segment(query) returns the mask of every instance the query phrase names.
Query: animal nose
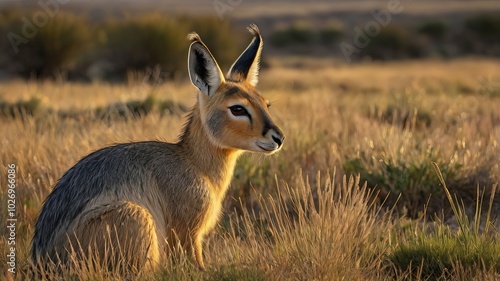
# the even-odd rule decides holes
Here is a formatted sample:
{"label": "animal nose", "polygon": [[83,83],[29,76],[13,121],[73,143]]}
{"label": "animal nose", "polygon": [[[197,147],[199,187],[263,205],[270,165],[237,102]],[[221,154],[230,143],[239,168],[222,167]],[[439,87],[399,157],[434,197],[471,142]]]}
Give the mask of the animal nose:
{"label": "animal nose", "polygon": [[278,136],[272,135],[272,138],[275,143],[278,144],[278,148],[279,147],[281,146],[283,142],[285,137],[283,136]]}

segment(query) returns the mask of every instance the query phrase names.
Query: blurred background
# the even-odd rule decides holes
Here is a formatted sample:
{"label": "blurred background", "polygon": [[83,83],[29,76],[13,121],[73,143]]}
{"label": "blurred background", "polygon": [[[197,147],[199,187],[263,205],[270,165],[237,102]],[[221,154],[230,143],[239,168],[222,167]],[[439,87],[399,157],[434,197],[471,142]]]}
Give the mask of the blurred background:
{"label": "blurred background", "polygon": [[496,57],[500,56],[500,1],[476,1],[472,0],[454,1],[401,0],[319,1],[304,0],[284,1],[217,0],[211,1],[194,0],[176,1],[168,0],[126,1],[62,0],[18,1],[0,0],[0,77],[3,81],[15,78],[38,79],[61,79],[67,81],[128,81],[155,71],[162,75],[162,81],[187,76],[186,61],[188,43],[185,38],[188,32],[197,30],[225,70],[250,40],[250,35],[243,29],[250,23],[256,23],[262,31],[266,45],[263,60],[263,67],[269,67],[272,63],[268,58],[302,58],[294,66],[309,58],[321,60],[327,58],[333,63],[355,63],[375,60],[380,61],[431,58],[447,59],[468,56]]}

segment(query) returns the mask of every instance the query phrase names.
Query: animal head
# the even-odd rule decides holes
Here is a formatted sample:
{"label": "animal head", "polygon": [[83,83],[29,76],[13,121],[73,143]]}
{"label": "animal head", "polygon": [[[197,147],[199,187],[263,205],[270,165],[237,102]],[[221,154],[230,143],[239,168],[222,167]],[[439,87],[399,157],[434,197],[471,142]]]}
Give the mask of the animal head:
{"label": "animal head", "polygon": [[284,136],[282,132],[274,123],[269,113],[269,101],[260,95],[255,88],[258,82],[259,66],[263,43],[259,30],[256,25],[250,25],[248,29],[254,37],[252,41],[230,68],[225,77],[215,59],[197,33],[188,34],[188,39],[192,41],[189,50],[188,63],[189,75],[192,83],[199,89],[198,96],[198,103],[202,124],[211,142],[220,148],[235,149],[271,154],[277,151],[282,147]]}

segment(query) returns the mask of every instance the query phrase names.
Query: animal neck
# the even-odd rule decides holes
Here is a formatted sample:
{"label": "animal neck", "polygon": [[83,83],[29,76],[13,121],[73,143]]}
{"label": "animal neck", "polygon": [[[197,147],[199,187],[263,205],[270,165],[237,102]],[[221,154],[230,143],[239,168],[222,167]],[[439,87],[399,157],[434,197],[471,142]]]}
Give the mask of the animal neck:
{"label": "animal neck", "polygon": [[196,104],[190,115],[183,132],[180,137],[179,144],[183,152],[196,170],[198,174],[204,178],[204,181],[208,181],[209,187],[215,196],[221,199],[225,194],[232,178],[237,159],[242,152],[242,150],[221,148],[211,141],[202,123],[200,112],[198,104]]}

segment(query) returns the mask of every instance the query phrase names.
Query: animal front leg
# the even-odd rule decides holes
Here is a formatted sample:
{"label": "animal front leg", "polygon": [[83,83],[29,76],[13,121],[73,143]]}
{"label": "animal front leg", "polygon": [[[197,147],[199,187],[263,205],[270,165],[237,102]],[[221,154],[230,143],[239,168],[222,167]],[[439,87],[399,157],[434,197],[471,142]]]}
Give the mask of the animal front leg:
{"label": "animal front leg", "polygon": [[202,248],[203,236],[200,234],[198,234],[194,239],[194,252],[196,260],[198,264],[199,269],[203,271],[205,270],[205,267],[203,259],[203,246]]}
{"label": "animal front leg", "polygon": [[169,244],[171,251],[179,253],[180,250],[183,254],[187,254],[187,256],[193,258],[197,264],[199,269],[203,271],[205,270],[205,266],[203,260],[202,249],[202,245],[203,237],[201,234],[189,233],[185,233],[182,235],[178,235],[173,229],[169,240],[175,242]]}

